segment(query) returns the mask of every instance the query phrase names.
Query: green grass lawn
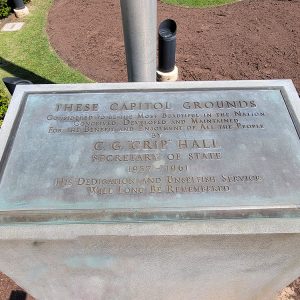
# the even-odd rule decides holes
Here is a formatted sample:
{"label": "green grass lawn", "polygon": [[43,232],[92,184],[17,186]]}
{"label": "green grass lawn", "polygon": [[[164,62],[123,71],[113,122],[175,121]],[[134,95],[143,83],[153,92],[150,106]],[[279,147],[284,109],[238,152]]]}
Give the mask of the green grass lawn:
{"label": "green grass lawn", "polygon": [[[46,34],[46,21],[47,13],[53,1],[54,0],[33,0],[28,6],[31,14],[19,21],[26,22],[20,31],[12,32],[0,32],[0,93],[6,90],[1,78],[11,76],[24,78],[35,83],[76,83],[93,82],[77,71],[66,65],[55,53],[50,46]],[[0,112],[3,107],[0,100]],[[2,117],[0,113],[0,127]]]}
{"label": "green grass lawn", "polygon": [[164,2],[168,4],[172,4],[177,5],[188,7],[201,7],[216,6],[225,4],[230,3],[236,2],[239,0],[161,0]]}

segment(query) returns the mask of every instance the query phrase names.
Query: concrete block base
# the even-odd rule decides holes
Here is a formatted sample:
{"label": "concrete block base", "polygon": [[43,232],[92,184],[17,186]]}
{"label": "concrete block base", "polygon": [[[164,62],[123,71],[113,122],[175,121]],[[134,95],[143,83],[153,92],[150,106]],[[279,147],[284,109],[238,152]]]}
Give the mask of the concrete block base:
{"label": "concrete block base", "polygon": [[[227,222],[212,222],[148,224],[124,224],[25,226],[21,229],[16,227],[0,228],[1,239],[0,244],[0,269],[37,299],[82,299],[86,300],[103,299],[140,299],[144,300],[157,299],[181,299],[264,300],[275,299],[279,291],[300,275],[300,234],[290,233],[282,233],[287,226],[272,220],[279,232],[251,234],[251,227],[259,231],[264,223],[258,221],[255,226],[250,222],[231,221]],[[290,228],[295,229],[295,225]]]}
{"label": "concrete block base", "polygon": [[173,71],[165,73],[166,72],[162,72],[158,70],[157,71],[157,81],[164,82],[166,82],[171,81],[169,82],[177,81],[178,79],[178,68],[175,66]]}
{"label": "concrete block base", "polygon": [[26,6],[22,9],[14,9],[14,12],[17,18],[21,18],[29,14],[29,11],[27,7]]}

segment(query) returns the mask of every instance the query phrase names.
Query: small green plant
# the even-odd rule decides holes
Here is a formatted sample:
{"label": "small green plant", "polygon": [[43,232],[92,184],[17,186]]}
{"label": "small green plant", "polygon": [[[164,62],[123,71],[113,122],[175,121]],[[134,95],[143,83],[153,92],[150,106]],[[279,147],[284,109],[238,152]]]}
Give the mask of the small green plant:
{"label": "small green plant", "polygon": [[7,1],[8,0],[0,0],[0,19],[4,18],[8,16],[11,10],[12,9],[8,6]]}
{"label": "small green plant", "polygon": [[3,120],[9,104],[9,98],[4,90],[3,90],[0,85],[0,127],[1,127]]}

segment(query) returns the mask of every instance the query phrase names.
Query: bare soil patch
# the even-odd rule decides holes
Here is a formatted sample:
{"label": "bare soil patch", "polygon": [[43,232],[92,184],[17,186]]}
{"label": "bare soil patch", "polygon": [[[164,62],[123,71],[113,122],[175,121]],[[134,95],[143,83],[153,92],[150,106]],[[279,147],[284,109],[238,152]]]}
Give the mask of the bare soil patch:
{"label": "bare soil patch", "polygon": [[[212,8],[201,9],[197,8],[185,8],[158,3],[158,18],[159,22],[166,18],[173,18],[177,23],[178,27],[177,40],[177,62],[180,72],[181,80],[279,79],[292,79],[300,93],[300,0],[245,0],[233,4]],[[56,0],[49,14],[47,31],[52,45],[60,56],[70,65],[98,82],[112,82],[127,81],[126,69],[119,0],[108,0],[104,1],[94,0]]]}

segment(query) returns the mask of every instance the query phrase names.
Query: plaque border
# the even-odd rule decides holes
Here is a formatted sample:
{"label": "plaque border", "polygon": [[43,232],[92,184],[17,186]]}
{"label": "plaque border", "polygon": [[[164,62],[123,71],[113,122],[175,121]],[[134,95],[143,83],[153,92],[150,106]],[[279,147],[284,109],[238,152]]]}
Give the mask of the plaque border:
{"label": "plaque border", "polygon": [[[31,85],[21,85],[17,86],[12,98],[0,132],[0,170],[5,170],[6,157],[9,153],[13,143],[14,136],[17,130],[27,98],[28,94],[62,94],[91,92],[98,93],[138,92],[189,91],[248,90],[279,90],[284,100],[292,121],[295,127],[298,137],[300,137],[300,99],[292,81],[288,79],[278,80],[249,80],[227,81],[186,81],[165,83],[157,82],[125,83],[102,83],[80,84],[53,84]],[[139,209],[138,214],[142,217],[138,221],[136,218],[137,210],[134,210],[134,217],[130,218],[131,213],[129,209],[118,209],[118,211],[110,210],[104,217],[103,210],[52,210],[48,212],[42,210],[36,211],[25,210],[5,211],[0,211],[0,224],[9,224],[32,223],[46,224],[55,220],[59,223],[113,223],[133,221],[137,222],[150,222],[154,219],[149,218],[149,213],[161,214],[161,218],[155,220],[168,221],[184,221],[210,219],[228,219],[261,218],[281,218],[285,217],[294,218],[300,217],[300,209],[299,205],[274,205],[264,209],[262,206],[252,207],[229,207],[231,208],[219,207],[189,208],[184,210],[176,209],[181,214],[178,220],[169,218],[174,214],[173,209]],[[226,217],[223,215],[226,211]]]}

